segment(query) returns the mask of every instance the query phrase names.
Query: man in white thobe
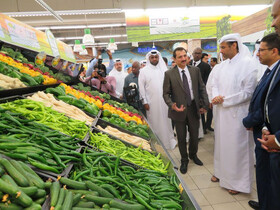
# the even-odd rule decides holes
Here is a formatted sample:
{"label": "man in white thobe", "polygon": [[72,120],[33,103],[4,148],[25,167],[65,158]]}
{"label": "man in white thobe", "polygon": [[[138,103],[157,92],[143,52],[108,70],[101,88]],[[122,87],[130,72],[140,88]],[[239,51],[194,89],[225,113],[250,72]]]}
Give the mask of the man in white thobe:
{"label": "man in white thobe", "polygon": [[220,42],[220,51],[223,57],[223,62],[215,66],[210,75],[210,80],[207,84],[207,91],[214,108],[213,112],[215,124],[214,171],[214,175],[210,180],[214,182],[220,182],[220,186],[229,190],[229,194],[236,194],[240,192],[247,193],[251,193],[251,186],[253,175],[253,142],[252,132],[245,130],[242,124],[242,119],[247,116],[249,104],[251,98],[257,83],[257,68],[247,47],[243,45],[239,34],[228,34],[221,38]]}
{"label": "man in white thobe", "polygon": [[168,117],[168,107],[164,101],[163,96],[163,86],[164,74],[167,69],[167,67],[162,58],[160,53],[156,50],[151,50],[146,56],[146,66],[140,70],[139,79],[139,89],[141,97],[143,100],[143,104],[146,111],[148,121],[150,124],[153,130],[160,140],[166,149],[174,149],[177,143],[175,139],[171,124],[171,121]]}
{"label": "man in white thobe", "polygon": [[124,73],[123,64],[120,59],[116,59],[115,62],[114,67],[111,72],[110,70],[109,76],[111,76],[115,77],[116,81],[116,95],[117,97],[122,99],[123,96],[122,96],[124,84],[125,77],[128,75],[125,71]]}

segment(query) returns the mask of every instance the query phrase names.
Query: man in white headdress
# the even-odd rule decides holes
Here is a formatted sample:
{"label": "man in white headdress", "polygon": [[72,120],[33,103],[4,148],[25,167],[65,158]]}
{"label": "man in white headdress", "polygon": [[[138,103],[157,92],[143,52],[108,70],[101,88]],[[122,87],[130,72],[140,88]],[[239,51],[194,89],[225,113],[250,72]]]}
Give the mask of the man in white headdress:
{"label": "man in white headdress", "polygon": [[125,71],[124,73],[123,64],[120,59],[116,59],[115,62],[114,67],[110,73],[109,72],[109,76],[111,76],[115,77],[116,81],[116,95],[117,97],[122,99],[123,96],[122,96],[124,84],[125,77],[128,75]]}
{"label": "man in white headdress", "polygon": [[242,123],[242,119],[247,116],[249,104],[251,98],[257,83],[257,68],[247,47],[243,45],[239,34],[229,34],[222,37],[220,41],[220,51],[223,57],[223,62],[215,66],[210,76],[211,80],[207,85],[207,89],[209,97],[214,108],[213,112],[215,124],[214,171],[211,181],[216,182],[220,181],[220,186],[229,190],[229,194],[236,194],[240,192],[247,193],[251,193],[251,185],[253,177],[253,149],[252,132],[244,129]]}
{"label": "man in white headdress", "polygon": [[143,104],[147,114],[147,118],[153,130],[163,144],[167,149],[174,149],[177,143],[175,139],[171,124],[171,121],[168,117],[168,108],[163,99],[163,86],[164,74],[167,69],[167,67],[161,56],[160,52],[156,50],[151,50],[146,56],[147,63],[145,67],[140,70],[139,80],[138,81],[140,94],[143,100]]}
{"label": "man in white headdress", "polygon": [[140,68],[144,68],[146,65],[147,61],[146,60],[142,60],[140,63]]}

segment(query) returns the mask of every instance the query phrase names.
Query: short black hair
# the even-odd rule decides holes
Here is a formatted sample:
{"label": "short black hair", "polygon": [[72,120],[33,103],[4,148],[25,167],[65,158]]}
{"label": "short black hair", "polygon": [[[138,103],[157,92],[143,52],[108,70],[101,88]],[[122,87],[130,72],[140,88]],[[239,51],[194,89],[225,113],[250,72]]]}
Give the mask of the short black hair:
{"label": "short black hair", "polygon": [[165,63],[168,64],[168,59],[166,57],[162,57]]}
{"label": "short black hair", "polygon": [[[100,70],[103,70],[106,74],[106,66],[104,64],[100,64]],[[94,67],[94,69],[99,68],[97,63]]]}
{"label": "short black hair", "polygon": [[201,59],[202,59],[206,56],[208,56],[208,54],[206,53],[202,53],[202,55]]}
{"label": "short black hair", "polygon": [[187,50],[185,48],[181,47],[177,47],[173,52],[173,57],[176,58],[176,52],[179,51],[183,51],[184,50],[187,54]]}
{"label": "short black hair", "polygon": [[213,60],[216,64],[217,62],[217,58],[216,57],[212,57],[211,60]]}
{"label": "short black hair", "polygon": [[278,55],[280,55],[280,38],[278,34],[276,33],[272,33],[270,34],[269,34],[262,38],[261,42],[265,42],[268,47],[272,49],[275,48],[279,49],[278,50]]}

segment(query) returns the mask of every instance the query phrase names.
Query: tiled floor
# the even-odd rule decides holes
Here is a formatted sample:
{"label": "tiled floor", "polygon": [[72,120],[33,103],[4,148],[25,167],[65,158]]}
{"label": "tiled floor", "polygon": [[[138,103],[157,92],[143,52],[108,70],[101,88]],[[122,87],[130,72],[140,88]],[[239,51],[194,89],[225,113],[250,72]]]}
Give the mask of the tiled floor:
{"label": "tiled floor", "polygon": [[[257,200],[256,184],[254,180],[251,194],[246,194],[242,193],[237,195],[230,195],[227,190],[224,189],[219,186],[219,183],[214,183],[210,181],[212,175],[214,170],[213,167],[214,143],[214,136],[213,132],[209,132],[199,142],[198,157],[203,161],[204,165],[200,166],[195,165],[192,161],[189,162],[187,174],[181,176],[184,178],[185,182],[202,210],[242,210],[246,209],[248,210],[252,209],[248,205],[248,200]],[[180,166],[180,156],[179,151],[177,146],[174,150],[169,150],[170,153],[174,161]]]}

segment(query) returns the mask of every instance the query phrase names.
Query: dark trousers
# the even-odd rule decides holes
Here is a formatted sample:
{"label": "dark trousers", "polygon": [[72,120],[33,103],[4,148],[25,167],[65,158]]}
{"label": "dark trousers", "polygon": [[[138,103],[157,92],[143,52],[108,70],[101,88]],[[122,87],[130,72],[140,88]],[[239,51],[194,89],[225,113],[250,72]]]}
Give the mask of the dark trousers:
{"label": "dark trousers", "polygon": [[197,154],[198,148],[198,139],[199,121],[199,117],[197,113],[197,109],[194,100],[191,105],[187,107],[187,114],[186,118],[184,122],[177,121],[173,121],[175,122],[176,134],[177,132],[178,145],[181,157],[181,162],[187,162],[188,160],[187,144],[186,140],[187,126],[190,135],[189,144],[189,157],[193,157]]}
{"label": "dark trousers", "polygon": [[212,121],[213,117],[213,113],[212,109],[209,108],[207,112],[207,116],[206,123],[205,122],[206,129],[209,128],[211,128]]}
{"label": "dark trousers", "polygon": [[257,138],[261,138],[261,128],[255,129],[255,127],[253,132],[254,136],[254,140],[256,145],[255,149],[256,163],[256,181],[257,187],[258,199],[260,207],[260,210],[266,210],[268,205],[268,201],[270,181],[270,154],[262,148],[261,149],[261,144],[257,139]]}
{"label": "dark trousers", "polygon": [[206,127],[207,129],[205,119],[205,114],[201,114],[202,125],[203,131],[206,131]]}
{"label": "dark trousers", "polygon": [[280,154],[276,152],[277,153],[270,153],[270,188],[268,198],[268,208],[264,208],[264,209],[273,210],[279,210],[280,208],[280,177]]}

